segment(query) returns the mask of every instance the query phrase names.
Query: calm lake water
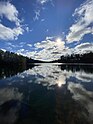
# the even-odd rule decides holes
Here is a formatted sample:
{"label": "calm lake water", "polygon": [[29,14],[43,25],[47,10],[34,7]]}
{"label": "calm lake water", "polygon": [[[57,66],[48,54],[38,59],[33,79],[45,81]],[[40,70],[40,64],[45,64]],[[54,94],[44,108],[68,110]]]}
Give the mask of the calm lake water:
{"label": "calm lake water", "polygon": [[13,69],[7,68],[0,68],[0,124],[93,124],[93,66],[91,65],[63,65],[51,64],[47,63],[49,64],[41,64],[37,65],[32,68],[26,69],[24,71],[17,68]]}

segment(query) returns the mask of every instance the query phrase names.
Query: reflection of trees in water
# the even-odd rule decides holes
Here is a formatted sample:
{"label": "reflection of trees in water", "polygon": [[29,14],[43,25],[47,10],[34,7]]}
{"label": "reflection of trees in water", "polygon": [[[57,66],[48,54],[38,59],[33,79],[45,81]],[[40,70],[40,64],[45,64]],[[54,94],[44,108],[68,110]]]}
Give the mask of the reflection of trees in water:
{"label": "reflection of trees in water", "polygon": [[24,68],[16,66],[12,67],[8,67],[6,65],[5,67],[1,67],[0,70],[0,78],[3,78],[10,77],[17,74],[18,73],[23,71],[24,69]]}
{"label": "reflection of trees in water", "polygon": [[61,70],[65,70],[74,72],[81,71],[88,73],[93,73],[93,64],[79,64],[73,63],[75,64],[61,64],[59,65],[61,69]]}
{"label": "reflection of trees in water", "polygon": [[57,65],[47,64],[42,64],[44,65],[36,66],[33,68],[26,71],[25,71],[19,75],[19,77],[23,77],[23,76],[27,77],[27,79],[32,76],[34,78],[30,78],[28,81],[29,83],[33,82],[34,79],[34,83],[41,84],[44,86],[48,86],[46,87],[50,89],[50,87],[51,89],[53,85],[53,88],[56,84],[60,87],[64,84],[65,84],[66,77],[64,73],[62,73],[61,69]]}
{"label": "reflection of trees in water", "polygon": [[15,65],[17,64],[11,65],[12,64],[8,65],[0,65],[0,78],[12,77],[14,75],[18,75],[16,74],[21,73],[26,70],[30,68],[30,69],[34,67],[34,66],[32,63],[29,67],[29,65]]}
{"label": "reflection of trees in water", "polygon": [[[11,76],[11,87],[15,86],[19,89],[18,91],[22,92],[24,97],[24,100],[28,105],[30,102],[31,106],[31,111],[29,112],[29,116],[28,118],[30,122],[32,119],[33,123],[35,118],[36,120],[37,118],[36,123],[39,121],[45,122],[47,119],[47,122],[51,122],[49,121],[49,117],[50,119],[53,117],[54,124],[92,124],[93,122],[93,114],[92,110],[93,100],[93,93],[92,91],[88,91],[88,89],[85,89],[84,85],[86,84],[87,85],[93,82],[93,74],[89,70],[87,71],[83,71],[85,70],[81,68],[76,66],[66,66],[66,68],[63,64],[60,69],[60,66],[49,64],[42,64],[44,65],[35,66],[34,68],[30,69],[18,74],[14,77],[12,78]],[[1,90],[2,91],[7,91],[6,93],[10,91],[10,90]],[[49,115],[48,116],[48,111],[51,114]],[[5,79],[3,80],[10,81],[6,79]],[[5,99],[7,98],[4,95]],[[31,119],[29,119],[30,117],[31,114]],[[44,120],[42,120],[42,116]],[[8,72],[11,73],[11,72],[12,71]],[[73,80],[73,82],[70,81]],[[11,91],[15,91],[13,90],[11,90]],[[14,96],[10,97],[13,98],[13,97]],[[52,112],[55,111],[55,113]],[[52,88],[53,90],[50,89]],[[46,90],[49,89],[51,90]],[[87,70],[87,66],[86,69]],[[55,104],[54,102],[55,100]]]}
{"label": "reflection of trees in water", "polygon": [[[42,64],[38,66],[36,66],[33,68],[23,72],[24,73],[19,74],[19,77],[23,77],[23,76],[28,79],[29,79],[28,82],[31,83],[33,82],[33,80],[34,77],[34,82],[34,83],[41,84],[44,86],[47,86],[48,89],[50,89],[54,87],[56,85],[58,85],[60,87],[66,83],[66,80],[71,80],[71,77],[73,77],[75,82],[76,79],[78,83],[79,82],[92,82],[93,78],[93,73],[89,72],[85,72],[84,70],[78,70],[73,67],[70,67],[74,69],[69,69],[67,65],[66,69],[63,64],[60,69],[60,66],[51,64]],[[33,78],[29,78],[27,77],[31,77],[32,76]]]}

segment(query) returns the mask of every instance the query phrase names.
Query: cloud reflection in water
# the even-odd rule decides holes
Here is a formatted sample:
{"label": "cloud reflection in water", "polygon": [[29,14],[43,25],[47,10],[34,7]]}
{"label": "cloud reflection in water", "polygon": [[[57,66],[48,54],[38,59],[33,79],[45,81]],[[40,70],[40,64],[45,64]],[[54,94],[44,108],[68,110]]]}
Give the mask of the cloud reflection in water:
{"label": "cloud reflection in water", "polygon": [[[19,112],[19,108],[24,109],[20,107],[22,103],[23,106],[28,106],[28,111],[32,112],[31,114],[33,115],[33,111],[30,111],[30,106],[32,106],[31,110],[35,111],[39,113],[40,115],[41,110],[44,111],[46,110],[46,105],[49,110],[54,111],[56,109],[58,116],[62,114],[64,116],[60,119],[64,122],[64,118],[68,120],[71,116],[75,117],[71,119],[76,120],[82,119],[90,123],[88,124],[92,124],[93,120],[93,93],[93,73],[89,71],[90,72],[87,72],[82,69],[77,70],[73,66],[73,69],[68,69],[68,67],[64,67],[60,65],[51,64],[47,63],[49,64],[42,64],[35,66],[31,69],[26,70],[23,72],[11,77],[4,79],[0,80],[0,83],[5,86],[4,87],[0,87],[0,102],[1,108],[4,103],[10,102],[12,100],[19,101],[20,104],[16,104],[15,108],[10,108],[7,115],[3,117],[2,111],[1,113],[2,120],[4,121],[6,117],[10,119],[7,121],[11,120],[11,113],[14,117],[14,119],[13,123],[17,120],[18,116],[16,113]],[[52,108],[53,110],[50,109],[50,105],[54,106],[56,104],[57,109],[56,107]],[[64,111],[65,108],[68,115],[69,116],[65,116]],[[39,109],[39,105],[41,106],[40,111]],[[34,111],[34,116],[36,117],[36,115]],[[56,98],[56,102],[55,104],[54,102]],[[83,119],[85,118],[86,120]]]}

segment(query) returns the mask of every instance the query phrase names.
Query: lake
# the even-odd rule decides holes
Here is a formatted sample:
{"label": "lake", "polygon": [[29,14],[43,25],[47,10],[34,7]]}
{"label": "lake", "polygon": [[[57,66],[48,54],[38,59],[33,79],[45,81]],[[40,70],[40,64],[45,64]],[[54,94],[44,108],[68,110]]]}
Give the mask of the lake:
{"label": "lake", "polygon": [[6,67],[0,68],[0,124],[93,124],[93,65],[83,65],[59,64],[55,64],[45,63],[43,64],[38,64],[30,68],[28,68],[24,70],[17,68],[8,68]]}

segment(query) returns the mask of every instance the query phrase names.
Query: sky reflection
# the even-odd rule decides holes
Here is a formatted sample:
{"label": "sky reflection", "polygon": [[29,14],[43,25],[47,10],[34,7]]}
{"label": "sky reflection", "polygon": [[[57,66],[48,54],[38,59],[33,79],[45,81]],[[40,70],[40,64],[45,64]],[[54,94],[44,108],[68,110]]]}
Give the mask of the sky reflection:
{"label": "sky reflection", "polygon": [[[58,123],[59,121],[63,123],[64,124],[68,124],[69,120],[73,121],[74,124],[81,123],[81,122],[85,124],[92,124],[93,122],[93,73],[90,71],[85,71],[84,68],[78,69],[70,67],[64,67],[64,65],[46,64],[41,64],[36,66],[35,66],[31,69],[26,70],[23,72],[13,76],[1,79],[0,82],[0,123],[3,122],[8,122],[11,124],[15,123],[17,121],[18,123],[18,118],[21,118],[21,120],[25,120],[24,116],[28,117],[30,122],[34,119],[38,124],[39,118],[44,124],[45,120],[49,123],[53,122],[53,124],[54,124],[54,121]],[[49,118],[54,118],[54,120],[49,120]],[[4,114],[4,111],[8,112],[6,113],[8,114]],[[8,121],[11,120],[12,116],[13,120],[14,121]],[[6,109],[6,105],[8,108],[10,109]],[[66,123],[65,121],[66,118]]]}

